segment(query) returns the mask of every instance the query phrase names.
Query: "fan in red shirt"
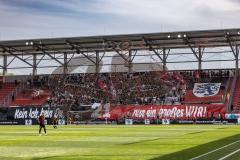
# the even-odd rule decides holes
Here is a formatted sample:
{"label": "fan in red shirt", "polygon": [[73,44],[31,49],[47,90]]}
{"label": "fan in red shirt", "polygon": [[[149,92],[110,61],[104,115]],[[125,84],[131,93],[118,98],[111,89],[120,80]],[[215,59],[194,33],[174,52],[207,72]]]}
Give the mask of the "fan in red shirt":
{"label": "fan in red shirt", "polygon": [[38,119],[39,125],[39,136],[41,136],[41,131],[43,127],[45,134],[46,136],[47,134],[45,124],[45,118],[43,113],[41,116],[40,115]]}

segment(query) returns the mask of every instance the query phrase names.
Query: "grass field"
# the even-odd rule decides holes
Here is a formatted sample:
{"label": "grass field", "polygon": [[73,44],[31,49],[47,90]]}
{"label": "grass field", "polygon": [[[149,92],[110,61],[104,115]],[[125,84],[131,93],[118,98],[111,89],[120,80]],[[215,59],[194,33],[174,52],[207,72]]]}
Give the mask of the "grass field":
{"label": "grass field", "polygon": [[42,159],[46,160],[55,159],[60,160],[75,159],[79,160],[83,159],[104,160],[110,159],[125,160],[185,160],[189,159],[196,160],[240,160],[240,126],[214,125],[173,125],[165,126],[161,125],[157,126],[146,126],[142,125],[136,126],[115,126],[96,125],[92,126],[60,126],[56,131],[51,126],[47,126],[48,132],[48,136],[38,136],[38,126],[0,126],[0,160],[7,160],[13,159],[20,160],[25,160],[29,159],[33,160]]}

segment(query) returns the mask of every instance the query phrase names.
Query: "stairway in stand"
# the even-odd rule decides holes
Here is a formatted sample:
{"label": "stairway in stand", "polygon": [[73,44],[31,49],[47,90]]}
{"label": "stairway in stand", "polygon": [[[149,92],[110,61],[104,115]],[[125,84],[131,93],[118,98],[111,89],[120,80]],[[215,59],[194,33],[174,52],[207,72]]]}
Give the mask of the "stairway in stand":
{"label": "stairway in stand", "polygon": [[[9,94],[13,94],[11,93],[15,90],[16,86],[14,83],[4,83],[1,89],[0,90],[0,104],[2,104],[3,103],[5,98],[8,96],[9,96]],[[12,95],[11,96],[12,99]]]}
{"label": "stairway in stand", "polygon": [[233,111],[238,112],[240,112],[240,78],[237,79],[237,80],[235,89],[233,95],[233,99],[232,103],[233,107]]}

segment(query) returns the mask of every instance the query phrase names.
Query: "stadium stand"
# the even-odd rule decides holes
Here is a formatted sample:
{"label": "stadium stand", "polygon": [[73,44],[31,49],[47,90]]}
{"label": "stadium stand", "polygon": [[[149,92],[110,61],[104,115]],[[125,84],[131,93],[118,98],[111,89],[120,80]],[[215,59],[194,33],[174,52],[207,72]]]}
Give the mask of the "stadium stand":
{"label": "stadium stand", "polygon": [[[234,74],[239,68],[236,53],[239,47],[230,45],[239,43],[239,29],[224,29],[222,30],[192,31],[161,33],[121,35],[98,36],[88,37],[72,37],[64,38],[25,40],[1,41],[0,53],[4,55],[5,61],[2,72],[7,83],[14,83],[14,79],[18,81],[26,88],[16,87],[11,89],[1,90],[0,99],[1,105],[10,106],[63,106],[74,107],[96,103],[108,103],[122,105],[164,105],[173,106],[185,104],[225,104],[228,111],[232,110],[237,112],[240,107],[239,96],[240,94],[238,90],[240,83]],[[21,61],[25,64],[22,68],[32,68],[32,76],[6,76],[9,71],[20,67],[8,67],[15,59]],[[194,86],[205,83],[210,84],[207,89],[214,87],[220,90],[208,96],[195,96]],[[227,62],[236,63],[235,69],[216,69],[202,70],[208,62]],[[221,58],[217,60],[209,58],[208,56],[204,57],[202,53],[215,55],[226,54],[231,54],[232,58],[227,60]],[[52,68],[52,75],[37,75],[37,68]],[[185,57],[181,55],[192,56],[196,58],[190,61],[176,58],[178,56]],[[196,70],[188,70],[182,67],[178,68],[179,64],[189,64],[194,65],[189,67]],[[185,71],[168,71],[168,67],[178,69],[182,69]],[[52,60],[58,63],[54,67],[48,63]],[[7,62],[9,57],[16,57],[8,64]],[[30,61],[27,56],[33,57]],[[48,53],[47,59],[43,57]],[[234,41],[229,44],[229,40]],[[221,87],[216,87],[217,83]],[[37,65],[41,63],[41,67]]]}
{"label": "stadium stand", "polygon": [[[218,71],[202,71],[193,81],[193,78],[190,86],[189,84],[189,87],[184,98],[184,103],[224,103],[226,98],[226,97],[230,91],[230,90],[232,83],[232,78],[233,74],[232,71],[227,70],[225,71],[220,70]],[[211,83],[221,83],[221,85],[219,93],[216,95],[208,97],[200,97],[202,98],[196,97],[193,93],[193,87],[194,83]]]}
{"label": "stadium stand", "polygon": [[[87,105],[95,103],[101,103],[123,104],[146,105],[152,104],[161,105],[199,104],[224,103],[229,93],[233,74],[231,70],[221,71],[223,70],[208,70],[197,73],[195,71],[161,72],[163,71],[127,73],[117,73],[85,74],[55,75],[46,75],[38,76],[33,79],[30,78],[25,81],[26,85],[26,89],[21,92],[21,94],[17,95],[11,105],[14,106],[29,106],[33,105],[40,106],[46,105],[53,106],[61,105],[74,107],[83,105]],[[210,82],[222,83],[220,89],[217,95],[209,97],[196,97],[193,93],[193,88],[195,83],[208,83]],[[238,97],[239,93],[236,89],[234,99],[234,106],[238,103]]]}

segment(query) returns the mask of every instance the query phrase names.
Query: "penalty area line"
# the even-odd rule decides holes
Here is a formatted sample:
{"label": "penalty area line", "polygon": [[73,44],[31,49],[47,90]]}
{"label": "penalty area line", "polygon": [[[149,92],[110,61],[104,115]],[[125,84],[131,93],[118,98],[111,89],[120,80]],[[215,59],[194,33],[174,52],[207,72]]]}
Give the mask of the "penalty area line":
{"label": "penalty area line", "polygon": [[240,140],[234,142],[221,147],[211,151],[198,156],[190,159],[188,160],[195,160],[202,157],[217,151],[225,148],[237,143],[240,142]]}

